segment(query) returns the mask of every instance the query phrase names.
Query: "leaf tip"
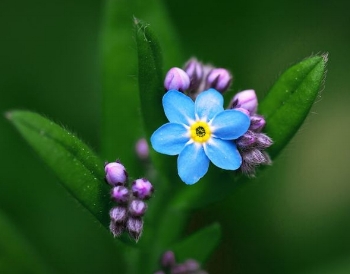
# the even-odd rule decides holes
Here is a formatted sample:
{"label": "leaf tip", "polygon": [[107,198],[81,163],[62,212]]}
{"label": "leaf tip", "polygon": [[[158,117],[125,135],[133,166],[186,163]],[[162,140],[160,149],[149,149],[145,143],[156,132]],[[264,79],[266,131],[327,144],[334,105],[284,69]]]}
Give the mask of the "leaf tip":
{"label": "leaf tip", "polygon": [[328,61],[328,54],[330,53],[327,52],[325,52],[321,54],[322,59],[323,57],[323,62],[326,64]]}
{"label": "leaf tip", "polygon": [[9,120],[12,120],[12,115],[13,117],[12,112],[13,111],[8,111],[4,113],[5,118]]}
{"label": "leaf tip", "polygon": [[133,21],[135,25],[137,25],[141,22],[140,21],[137,17],[133,16]]}

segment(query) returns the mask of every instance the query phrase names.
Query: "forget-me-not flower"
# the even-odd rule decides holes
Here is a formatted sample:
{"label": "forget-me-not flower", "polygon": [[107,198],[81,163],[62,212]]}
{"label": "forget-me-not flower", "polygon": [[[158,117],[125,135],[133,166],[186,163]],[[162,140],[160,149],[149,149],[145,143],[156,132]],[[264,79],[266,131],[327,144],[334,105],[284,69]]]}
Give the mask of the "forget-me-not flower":
{"label": "forget-me-not flower", "polygon": [[179,177],[187,184],[194,184],[205,175],[208,169],[210,160],[215,165],[226,170],[236,170],[241,166],[242,158],[233,140],[237,139],[247,131],[250,125],[250,118],[245,114],[237,110],[224,110],[223,105],[223,96],[213,88],[200,93],[194,103],[191,98],[176,90],[169,90],[163,97],[163,105],[165,114],[169,121],[155,131],[151,137],[151,142],[153,147],[157,152],[169,155],[179,155],[177,160]]}

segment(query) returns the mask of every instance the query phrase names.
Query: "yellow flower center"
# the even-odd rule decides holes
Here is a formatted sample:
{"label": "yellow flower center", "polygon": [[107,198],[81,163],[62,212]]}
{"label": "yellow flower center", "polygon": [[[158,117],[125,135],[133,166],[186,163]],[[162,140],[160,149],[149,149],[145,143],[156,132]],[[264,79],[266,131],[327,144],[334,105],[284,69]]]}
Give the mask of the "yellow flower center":
{"label": "yellow flower center", "polygon": [[190,126],[190,131],[191,137],[193,140],[193,141],[201,143],[205,142],[210,138],[211,134],[210,128],[208,124],[206,122],[198,121],[197,121]]}

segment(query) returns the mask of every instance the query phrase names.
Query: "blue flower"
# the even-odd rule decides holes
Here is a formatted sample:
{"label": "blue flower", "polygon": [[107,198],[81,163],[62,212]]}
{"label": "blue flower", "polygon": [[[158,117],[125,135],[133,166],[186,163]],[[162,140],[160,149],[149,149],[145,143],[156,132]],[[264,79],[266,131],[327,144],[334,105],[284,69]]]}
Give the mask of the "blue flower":
{"label": "blue flower", "polygon": [[176,90],[169,90],[163,97],[163,105],[165,114],[169,121],[155,131],[151,137],[151,144],[156,151],[163,154],[171,155],[175,155],[179,154],[177,162],[178,166],[178,173],[183,182],[187,184],[194,184],[205,175],[208,169],[210,161],[220,168],[227,170],[236,170],[241,166],[242,158],[233,141],[241,136],[248,130],[250,123],[250,118],[245,114],[237,110],[224,110],[223,105],[223,98],[221,94],[214,89],[209,89],[199,94],[194,103],[191,98]]}

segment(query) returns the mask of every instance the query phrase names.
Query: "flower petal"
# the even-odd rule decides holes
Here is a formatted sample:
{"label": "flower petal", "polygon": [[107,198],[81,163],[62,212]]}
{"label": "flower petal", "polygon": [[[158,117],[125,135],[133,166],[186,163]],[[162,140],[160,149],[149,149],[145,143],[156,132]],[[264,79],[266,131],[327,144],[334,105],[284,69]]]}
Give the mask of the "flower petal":
{"label": "flower petal", "polygon": [[171,123],[175,123],[186,124],[188,125],[190,120],[195,120],[194,109],[194,103],[191,98],[180,92],[176,90],[169,90],[163,97],[163,101],[162,101],[165,114],[168,119]]}
{"label": "flower petal", "polygon": [[195,183],[206,174],[209,166],[209,160],[205,153],[202,145],[197,143],[191,143],[187,145],[183,149],[178,157],[177,164],[178,162],[178,173],[183,182],[190,185]]}
{"label": "flower petal", "polygon": [[185,146],[185,145],[189,140],[188,131],[183,125],[174,123],[167,123],[159,128],[152,134],[151,138],[151,142],[152,146],[157,152],[169,155],[176,155],[180,153]]}
{"label": "flower petal", "polygon": [[214,117],[211,124],[211,129],[214,136],[221,139],[225,140],[229,140],[236,139],[246,133],[250,125],[250,120],[249,116],[240,111],[236,110],[226,110],[221,112]]}
{"label": "flower petal", "polygon": [[207,121],[210,121],[215,115],[224,110],[223,105],[223,97],[219,92],[214,89],[210,89],[200,93],[197,97],[195,103],[195,112],[199,119]]}
{"label": "flower petal", "polygon": [[240,167],[242,162],[242,158],[236,147],[235,143],[232,141],[224,140],[213,138],[211,140],[203,145],[206,154],[213,164],[223,169],[230,170],[235,170]]}

